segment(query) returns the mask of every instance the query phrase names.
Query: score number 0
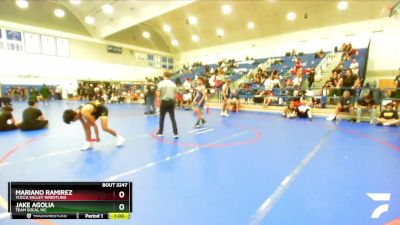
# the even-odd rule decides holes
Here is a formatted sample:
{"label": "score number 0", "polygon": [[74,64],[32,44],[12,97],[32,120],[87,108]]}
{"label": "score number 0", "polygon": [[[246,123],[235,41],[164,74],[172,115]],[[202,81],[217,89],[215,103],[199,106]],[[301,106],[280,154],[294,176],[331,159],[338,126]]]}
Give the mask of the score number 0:
{"label": "score number 0", "polygon": [[[124,191],[120,191],[118,195],[119,198],[122,199],[125,197],[125,192]],[[121,203],[120,205],[119,203],[119,210],[122,211],[125,209],[125,204]]]}

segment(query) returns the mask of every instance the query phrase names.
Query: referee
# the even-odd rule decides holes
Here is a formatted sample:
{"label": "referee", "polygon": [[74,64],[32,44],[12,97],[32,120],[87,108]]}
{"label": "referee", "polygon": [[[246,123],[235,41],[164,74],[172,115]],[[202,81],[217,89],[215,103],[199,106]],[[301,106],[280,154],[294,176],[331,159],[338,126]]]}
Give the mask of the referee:
{"label": "referee", "polygon": [[160,112],[159,129],[157,133],[159,137],[163,136],[164,120],[165,116],[167,112],[169,113],[172,124],[174,136],[175,139],[179,138],[178,137],[178,132],[175,118],[175,114],[174,110],[175,106],[175,101],[177,92],[177,88],[175,84],[170,79],[172,75],[170,72],[164,72],[164,80],[159,83],[158,88],[157,94],[160,100]]}

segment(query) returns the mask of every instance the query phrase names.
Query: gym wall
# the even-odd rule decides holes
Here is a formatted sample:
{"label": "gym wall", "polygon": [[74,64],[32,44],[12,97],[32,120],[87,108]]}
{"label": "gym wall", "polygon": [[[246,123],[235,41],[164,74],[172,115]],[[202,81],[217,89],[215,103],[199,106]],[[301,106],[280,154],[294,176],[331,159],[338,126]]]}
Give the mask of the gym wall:
{"label": "gym wall", "polygon": [[[4,21],[0,21],[0,27],[7,28],[40,34],[44,34],[68,39],[70,44],[70,57],[47,56],[40,54],[31,54],[23,52],[13,52],[0,50],[0,60],[2,67],[0,70],[0,83],[16,83],[20,84],[27,83],[41,83],[47,80],[72,80],[77,79],[100,80],[140,80],[147,76],[152,76],[159,75],[163,72],[159,69],[148,67],[147,63],[136,59],[135,54],[136,51],[159,54],[165,56],[171,56],[171,54],[155,51],[134,46],[124,45],[104,41],[100,41],[86,36],[71,34],[63,32],[35,27]],[[107,53],[107,45],[110,44],[123,48],[122,54]],[[26,80],[29,76],[31,80]]]}

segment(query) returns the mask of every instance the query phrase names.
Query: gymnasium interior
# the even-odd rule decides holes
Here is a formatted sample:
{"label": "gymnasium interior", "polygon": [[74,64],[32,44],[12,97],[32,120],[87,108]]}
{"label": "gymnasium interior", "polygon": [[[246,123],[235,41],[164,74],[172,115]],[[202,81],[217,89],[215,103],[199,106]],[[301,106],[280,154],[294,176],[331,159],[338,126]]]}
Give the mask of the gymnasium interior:
{"label": "gymnasium interior", "polygon": [[[186,225],[400,225],[400,139],[398,111],[400,100],[400,0],[234,0],[230,1],[188,0],[0,0],[0,127],[13,127],[0,132],[0,225],[62,225],[87,224]],[[113,210],[106,210],[107,201],[84,200],[53,201],[56,207],[33,213],[18,213],[18,202],[13,196],[12,182],[31,184],[61,182],[67,190],[73,182],[130,183],[129,210],[113,205]],[[171,113],[166,113],[164,132],[159,130],[164,94],[163,81],[174,86],[173,109],[178,131],[176,135],[170,120]],[[26,128],[32,110],[38,114],[34,121],[47,121],[39,128]],[[94,116],[100,105],[106,113]],[[65,115],[69,109],[75,117],[67,120]],[[69,219],[54,216],[66,213]]]}

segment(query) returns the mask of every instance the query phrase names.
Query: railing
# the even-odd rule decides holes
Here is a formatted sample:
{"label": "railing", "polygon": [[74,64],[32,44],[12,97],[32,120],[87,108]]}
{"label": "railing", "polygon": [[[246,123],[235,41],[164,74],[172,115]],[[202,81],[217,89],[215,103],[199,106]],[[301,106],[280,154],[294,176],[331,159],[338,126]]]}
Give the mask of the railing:
{"label": "railing", "polygon": [[[301,97],[309,102],[312,101],[314,105],[317,105],[321,108],[325,108],[329,105],[336,105],[345,90],[350,91],[352,100],[355,102],[362,96],[366,94],[371,93],[375,101],[380,107],[380,109],[389,102],[395,102],[397,107],[397,103],[400,103],[400,88],[387,88],[383,89],[375,88],[368,88],[364,87],[360,88],[333,88],[326,90],[312,88],[311,90],[306,90],[304,94],[300,94],[304,90],[295,87],[291,88],[274,88],[270,91],[258,90],[256,89],[252,90],[242,88],[236,89],[239,98],[242,103],[253,104],[263,104],[265,98],[271,99],[269,106],[287,106],[291,100],[300,100]],[[221,88],[209,89],[209,101],[214,102],[221,103],[222,99]]]}

